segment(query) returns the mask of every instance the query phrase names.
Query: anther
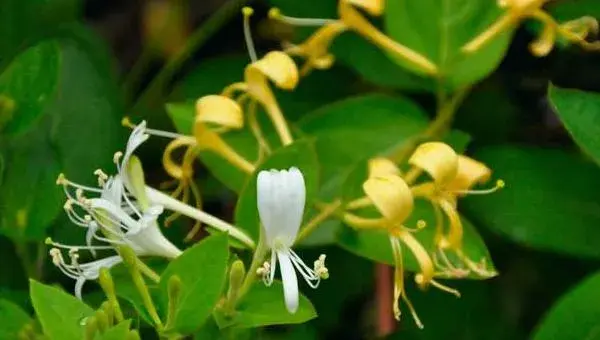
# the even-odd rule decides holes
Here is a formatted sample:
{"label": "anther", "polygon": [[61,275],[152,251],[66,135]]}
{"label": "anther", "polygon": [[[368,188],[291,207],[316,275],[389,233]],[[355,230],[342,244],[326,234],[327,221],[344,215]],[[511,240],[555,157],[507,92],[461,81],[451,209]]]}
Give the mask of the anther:
{"label": "anther", "polygon": [[242,8],[243,20],[243,28],[244,36],[249,55],[252,62],[256,62],[258,59],[251,34],[250,27],[250,18],[253,14],[254,10],[250,7],[246,6]]}
{"label": "anther", "polygon": [[123,155],[124,154],[120,151],[116,152],[115,153],[113,156],[113,163],[119,163],[120,159]]}
{"label": "anther", "polygon": [[122,118],[121,123],[122,126],[130,128],[135,128],[135,126],[131,121],[129,117],[126,116]]}
{"label": "anther", "polygon": [[95,174],[98,178],[98,185],[99,187],[103,187],[108,179],[109,178],[107,174],[105,173],[100,169],[96,169],[94,172],[94,176]]}
{"label": "anther", "polygon": [[60,173],[57,178],[56,183],[58,185],[64,185],[68,184],[68,180],[67,182],[65,175],[62,173]]}

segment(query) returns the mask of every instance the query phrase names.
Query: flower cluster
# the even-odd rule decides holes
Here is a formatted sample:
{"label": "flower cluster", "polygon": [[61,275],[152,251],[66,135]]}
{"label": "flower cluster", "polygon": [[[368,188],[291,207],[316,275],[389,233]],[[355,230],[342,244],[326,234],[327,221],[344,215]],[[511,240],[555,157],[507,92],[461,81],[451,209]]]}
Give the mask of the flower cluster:
{"label": "flower cluster", "polygon": [[[428,142],[418,146],[408,161],[412,168],[405,174],[390,160],[383,158],[372,159],[369,163],[369,175],[363,186],[365,197],[349,202],[343,217],[347,224],[358,229],[382,228],[388,231],[396,268],[394,302],[394,313],[396,318],[400,318],[399,298],[405,301],[418,325],[422,325],[405,291],[402,249],[405,245],[417,260],[421,270],[415,276],[416,283],[422,288],[433,286],[458,296],[458,292],[437,282],[433,277],[450,278],[463,278],[470,274],[485,278],[496,276],[496,272],[487,268],[485,261],[475,261],[469,258],[462,249],[463,227],[457,208],[457,201],[459,197],[470,194],[490,194],[505,185],[500,179],[493,188],[484,190],[473,190],[474,185],[488,181],[492,172],[483,164],[465,156],[457,155],[451,147],[441,142]],[[416,228],[409,228],[403,224],[412,214],[415,199],[423,199],[430,202],[435,212],[436,221],[433,252],[425,248],[415,236],[427,226],[421,219]],[[352,211],[372,205],[381,213],[381,218],[368,218],[359,216]],[[430,179],[420,183],[413,184],[424,171]],[[459,260],[462,265],[458,267],[448,259],[448,253]]]}
{"label": "flower cluster", "polygon": [[[116,152],[114,159],[118,173],[110,177],[100,170],[95,171],[98,181],[98,188],[86,186],[71,181],[61,174],[57,180],[57,184],[62,186],[67,199],[64,208],[69,219],[77,226],[86,229],[86,245],[82,246],[67,245],[47,239],[46,243],[53,246],[50,252],[53,263],[66,275],[76,280],[75,294],[80,297],[84,281],[98,279],[100,268],[109,268],[123,261],[117,250],[122,246],[131,247],[138,256],[158,256],[168,258],[175,258],[182,252],[162,235],[156,219],[163,211],[163,206],[152,203],[147,197],[141,165],[133,153],[149,136],[144,132],[145,122],[134,129],[127,143],[125,153]],[[116,254],[97,260],[81,264],[79,250],[89,250],[94,257],[99,250],[116,251]],[[67,249],[70,261],[65,261],[61,249]]]}

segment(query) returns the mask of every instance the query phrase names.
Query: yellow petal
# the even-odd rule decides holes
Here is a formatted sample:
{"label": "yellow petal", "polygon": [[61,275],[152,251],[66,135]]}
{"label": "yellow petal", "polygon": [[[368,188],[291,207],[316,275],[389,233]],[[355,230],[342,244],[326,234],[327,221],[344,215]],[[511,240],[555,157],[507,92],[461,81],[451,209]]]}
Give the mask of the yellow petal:
{"label": "yellow petal", "polygon": [[241,109],[237,102],[227,97],[218,95],[208,95],[197,100],[196,105],[196,122],[201,123],[209,123],[228,128],[239,129],[243,127],[244,121],[243,114]]}
{"label": "yellow petal", "polygon": [[368,161],[368,178],[377,177],[388,175],[393,175],[400,176],[401,172],[397,166],[394,162],[386,158],[380,157],[376,157],[378,158],[373,158]]}
{"label": "yellow petal", "polygon": [[294,46],[285,51],[291,55],[301,56],[309,60],[309,63],[313,64],[316,68],[325,68],[324,66],[329,67],[333,61],[333,57],[329,52],[329,48],[334,38],[335,38],[347,29],[346,25],[341,22],[336,21],[320,28],[301,44]]}
{"label": "yellow petal", "polygon": [[289,145],[293,140],[286,121],[273,93],[269,87],[267,79],[271,79],[279,88],[290,90],[296,86],[298,81],[298,71],[296,66],[290,56],[280,51],[274,51],[268,53],[261,59],[247,66],[245,71],[246,89],[247,93],[264,107],[284,145]]}
{"label": "yellow petal", "polygon": [[529,48],[531,52],[534,56],[540,57],[547,56],[553,48],[555,42],[556,36],[556,30],[553,24],[545,24],[545,25],[539,37],[531,43],[530,42]]}
{"label": "yellow petal", "polygon": [[448,233],[445,238],[445,244],[441,244],[444,248],[459,249],[462,247],[463,229],[462,222],[458,213],[455,206],[454,202],[444,200],[440,200],[439,204],[449,220],[449,229]]}
{"label": "yellow petal", "polygon": [[421,288],[424,288],[429,285],[434,275],[434,266],[431,257],[421,243],[408,231],[401,227],[398,227],[391,230],[393,236],[397,237],[399,239],[408,247],[419,264],[421,271],[415,279]]}
{"label": "yellow petal", "polygon": [[415,70],[428,75],[435,75],[438,71],[437,66],[427,58],[411,49],[391,39],[380,31],[365,18],[362,15],[352,4],[362,4],[358,6],[368,6],[362,8],[366,8],[376,9],[376,2],[367,0],[343,0],[339,2],[338,9],[340,19],[344,24],[364,37],[380,48],[392,53],[396,56],[415,66]]}
{"label": "yellow petal", "polygon": [[366,194],[372,201],[375,206],[384,217],[393,225],[402,224],[410,215],[413,208],[413,197],[409,187],[401,177],[392,175],[387,175],[367,179],[363,185],[363,189]]}
{"label": "yellow petal", "polygon": [[188,165],[185,161],[181,164],[175,161],[173,157],[173,152],[181,147],[192,148],[196,145],[196,139],[191,137],[184,136],[171,141],[166,147],[162,158],[163,166],[166,172],[172,177],[176,179],[189,178],[191,175],[191,164]]}
{"label": "yellow petal", "polygon": [[458,170],[455,178],[445,187],[449,191],[457,191],[468,190],[476,184],[481,184],[487,182],[491,176],[491,170],[484,164],[466,156],[460,155],[458,157]]}
{"label": "yellow petal", "polygon": [[458,170],[458,156],[451,147],[444,143],[438,142],[429,142],[420,145],[412,155],[408,162],[412,165],[426,171],[434,180],[438,185],[445,185],[455,178]]}
{"label": "yellow petal", "polygon": [[346,2],[347,2],[355,6],[363,9],[372,15],[377,16],[382,15],[385,5],[384,0],[340,0]]}
{"label": "yellow petal", "polygon": [[253,87],[257,86],[261,87],[266,85],[264,83],[266,78],[274,82],[276,86],[282,89],[291,90],[295,88],[298,82],[298,70],[296,65],[289,55],[280,51],[273,51],[268,53],[261,59],[247,66],[245,73],[246,82],[250,88],[249,92],[253,92]]}

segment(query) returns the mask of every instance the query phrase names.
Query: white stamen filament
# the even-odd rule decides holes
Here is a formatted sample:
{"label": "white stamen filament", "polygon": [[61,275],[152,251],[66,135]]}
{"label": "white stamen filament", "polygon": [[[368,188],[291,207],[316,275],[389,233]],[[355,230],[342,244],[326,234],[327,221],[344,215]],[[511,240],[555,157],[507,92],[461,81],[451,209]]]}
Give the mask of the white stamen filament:
{"label": "white stamen filament", "polygon": [[246,46],[251,60],[252,62],[256,62],[258,60],[257,55],[252,37],[250,26],[250,18],[253,13],[253,9],[249,7],[245,7],[242,9],[243,17],[243,29]]}
{"label": "white stamen filament", "polygon": [[295,26],[318,27],[338,22],[339,21],[335,19],[315,18],[303,18],[288,16],[281,14],[280,10],[276,8],[272,8],[268,14],[269,18],[283,22],[290,25]]}

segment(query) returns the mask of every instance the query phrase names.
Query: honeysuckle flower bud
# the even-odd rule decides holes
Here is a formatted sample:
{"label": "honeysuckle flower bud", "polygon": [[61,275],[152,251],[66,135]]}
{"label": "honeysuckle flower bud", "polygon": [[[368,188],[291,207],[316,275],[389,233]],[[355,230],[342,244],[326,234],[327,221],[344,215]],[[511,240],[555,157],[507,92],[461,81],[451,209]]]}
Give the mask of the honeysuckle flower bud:
{"label": "honeysuckle flower bud", "polygon": [[324,264],[325,257],[321,256],[316,262],[313,269],[309,268],[292,249],[295,240],[303,218],[305,199],[305,184],[303,176],[299,169],[292,166],[289,170],[275,170],[261,171],[257,178],[257,203],[266,243],[271,252],[270,264],[258,269],[263,276],[263,280],[268,286],[272,283],[278,262],[279,262],[286,306],[290,313],[295,313],[298,307],[299,299],[298,285],[296,271],[302,276],[310,287],[315,288],[319,285],[321,279],[328,277],[328,272]]}
{"label": "honeysuckle flower bud", "polygon": [[381,213],[389,226],[402,224],[410,215],[413,209],[413,197],[410,188],[402,178],[396,175],[385,175],[383,176],[373,177],[366,180],[363,185],[363,189],[365,193],[371,200],[375,206]]}
{"label": "honeysuckle flower bud", "polygon": [[[54,246],[50,254],[55,265],[69,277],[76,279],[75,293],[80,298],[82,287],[86,280],[97,280],[100,268],[109,268],[123,261],[120,256],[116,255],[87,263],[79,263],[79,250],[89,250],[95,257],[97,249],[114,250],[121,245],[130,246],[139,256],[156,256],[174,258],[182,252],[168,240],[164,236],[159,229],[157,219],[163,210],[162,206],[152,204],[146,196],[144,177],[140,162],[132,153],[149,137],[144,132],[145,124],[140,124],[132,133],[127,143],[125,153],[117,153],[114,158],[118,174],[108,177],[104,172],[97,170],[99,188],[84,186],[71,181],[61,174],[56,183],[62,185],[68,200],[64,207],[67,215],[74,224],[86,229],[86,245],[78,246],[65,245],[48,239],[47,243]],[[65,262],[60,249],[69,250],[70,264]],[[94,245],[97,241],[102,245]]]}

